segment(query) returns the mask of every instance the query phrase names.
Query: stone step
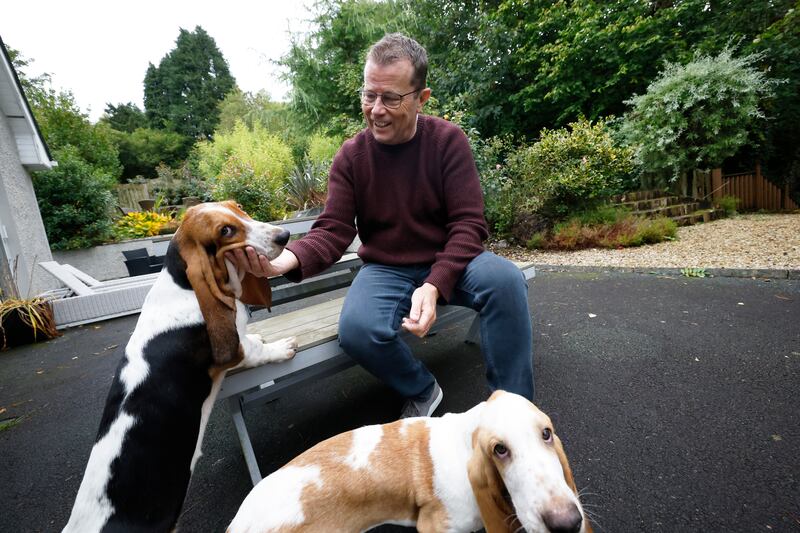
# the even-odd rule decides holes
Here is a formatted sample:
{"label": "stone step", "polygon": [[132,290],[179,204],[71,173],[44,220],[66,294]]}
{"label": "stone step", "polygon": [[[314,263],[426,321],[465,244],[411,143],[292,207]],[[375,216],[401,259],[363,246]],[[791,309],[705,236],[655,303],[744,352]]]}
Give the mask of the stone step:
{"label": "stone step", "polygon": [[662,207],[672,206],[680,203],[686,201],[677,196],[663,196],[663,197],[641,200],[631,200],[623,202],[614,202],[618,205],[629,209],[632,211],[646,211]]}
{"label": "stone step", "polygon": [[652,190],[648,190],[644,191],[631,191],[611,198],[612,203],[623,203],[647,200],[651,200],[661,198],[673,196],[673,195],[667,192]]}
{"label": "stone step", "polygon": [[686,202],[649,209],[632,211],[632,214],[652,218],[659,216],[663,216],[671,218],[688,215],[700,209],[700,204],[697,202]]}
{"label": "stone step", "polygon": [[674,217],[671,217],[676,223],[679,226],[693,225],[693,224],[715,220],[722,217],[722,213],[720,210],[708,209],[701,209],[688,214]]}

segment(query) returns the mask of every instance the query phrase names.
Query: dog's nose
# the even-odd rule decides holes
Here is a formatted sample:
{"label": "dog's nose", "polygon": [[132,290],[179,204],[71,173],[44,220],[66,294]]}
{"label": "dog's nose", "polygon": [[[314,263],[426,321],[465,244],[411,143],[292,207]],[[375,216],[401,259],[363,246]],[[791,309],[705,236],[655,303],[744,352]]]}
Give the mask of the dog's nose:
{"label": "dog's nose", "polygon": [[580,532],[582,524],[582,516],[580,511],[575,503],[569,502],[563,505],[557,505],[542,514],[542,518],[550,533],[576,533]]}
{"label": "dog's nose", "polygon": [[281,246],[285,246],[288,242],[289,241],[290,233],[288,230],[282,230],[274,239],[275,243]]}

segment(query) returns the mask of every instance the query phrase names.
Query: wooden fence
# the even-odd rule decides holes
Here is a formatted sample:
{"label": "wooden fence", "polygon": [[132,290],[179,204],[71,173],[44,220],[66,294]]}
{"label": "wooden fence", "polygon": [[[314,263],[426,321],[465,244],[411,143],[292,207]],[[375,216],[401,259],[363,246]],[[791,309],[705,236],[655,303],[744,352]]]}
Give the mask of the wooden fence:
{"label": "wooden fence", "polygon": [[712,198],[716,200],[725,196],[734,196],[740,200],[738,209],[760,209],[772,211],[785,210],[798,210],[798,205],[789,197],[788,186],[782,189],[770,182],[762,176],[759,163],[756,167],[753,172],[729,174],[722,174],[721,169],[713,169],[711,175]]}
{"label": "wooden fence", "polygon": [[119,206],[137,211],[141,209],[138,202],[140,200],[149,199],[148,185],[147,183],[137,184],[130,183],[128,184],[118,184],[116,190]]}

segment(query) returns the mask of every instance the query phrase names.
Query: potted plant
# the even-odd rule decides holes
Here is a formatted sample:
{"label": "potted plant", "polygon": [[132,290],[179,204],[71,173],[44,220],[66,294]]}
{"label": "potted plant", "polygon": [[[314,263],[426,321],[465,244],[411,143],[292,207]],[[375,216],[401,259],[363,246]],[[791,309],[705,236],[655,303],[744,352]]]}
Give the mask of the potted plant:
{"label": "potted plant", "polygon": [[56,328],[51,305],[47,300],[37,297],[29,299],[10,298],[0,301],[0,350],[6,350],[10,348],[44,339],[49,339],[62,335]]}
{"label": "potted plant", "polygon": [[40,297],[28,298],[21,298],[17,289],[17,257],[14,262],[14,268],[0,268],[1,287],[6,287],[5,292],[0,288],[0,351],[39,340],[52,338],[62,335],[56,328],[51,304],[45,299]]}

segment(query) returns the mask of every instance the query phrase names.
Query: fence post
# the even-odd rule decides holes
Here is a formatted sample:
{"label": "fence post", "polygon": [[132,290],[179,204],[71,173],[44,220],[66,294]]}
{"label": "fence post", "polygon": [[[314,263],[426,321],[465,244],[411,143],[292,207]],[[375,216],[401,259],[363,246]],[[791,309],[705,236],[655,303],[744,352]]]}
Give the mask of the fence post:
{"label": "fence post", "polygon": [[722,185],[722,168],[716,168],[711,170],[711,179],[712,199],[717,200],[723,196]]}

